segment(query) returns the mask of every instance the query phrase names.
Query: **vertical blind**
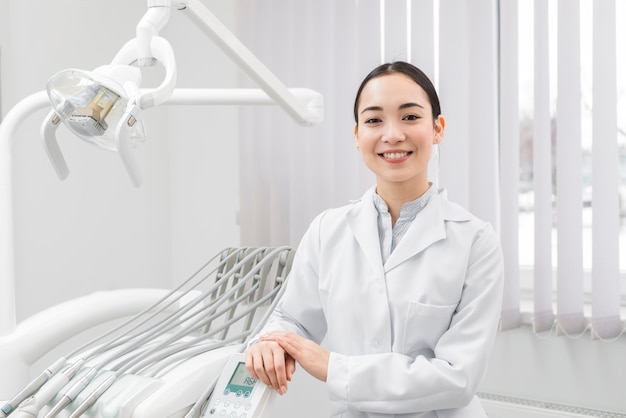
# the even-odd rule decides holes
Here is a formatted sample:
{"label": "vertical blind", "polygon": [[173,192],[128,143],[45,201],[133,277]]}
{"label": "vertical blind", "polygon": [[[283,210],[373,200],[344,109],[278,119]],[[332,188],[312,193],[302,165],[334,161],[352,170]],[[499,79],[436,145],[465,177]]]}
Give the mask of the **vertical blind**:
{"label": "vertical blind", "polygon": [[[500,232],[505,262],[505,283],[502,330],[520,326],[523,301],[519,254],[526,244],[520,244],[520,136],[519,45],[522,40],[518,1],[476,0],[470,4],[463,0],[299,0],[238,0],[239,35],[247,46],[290,87],[311,87],[324,95],[325,121],[315,128],[301,128],[275,108],[243,109],[240,114],[241,202],[240,219],[243,245],[296,245],[312,218],[326,208],[342,205],[359,196],[375,182],[354,148],[352,106],[358,84],[369,71],[383,61],[409,60],[424,70],[437,85],[447,123],[445,138],[431,160],[431,180],[448,191],[450,197],[493,225]],[[532,94],[533,250],[532,315],[535,332],[578,335],[590,328],[595,338],[610,339],[623,333],[620,299],[616,70],[615,0],[593,1],[593,257],[591,318],[585,313],[586,294],[583,264],[582,201],[581,54],[580,36],[581,26],[580,0],[538,1],[534,1],[532,36],[533,83]],[[549,74],[556,70],[556,86]]]}
{"label": "vertical blind", "polygon": [[[552,2],[538,0],[533,3],[532,49],[533,73],[532,114],[534,245],[532,293],[533,307],[532,315],[535,332],[577,336],[590,329],[593,338],[612,339],[622,334],[621,301],[619,254],[619,180],[616,57],[616,5],[614,0],[563,0]],[[519,133],[510,128],[518,125],[515,118],[517,98],[509,85],[518,85],[517,59],[519,39],[515,39],[518,30],[518,2],[500,1],[500,157],[502,240],[506,266],[506,281],[502,325],[504,329],[515,328],[520,321],[520,300],[519,255],[518,195],[511,190],[519,190],[517,166],[519,159]],[[592,196],[591,201],[592,223],[592,267],[590,273],[583,270],[585,238],[583,234],[583,143],[592,139]],[[586,59],[581,46],[581,36],[584,19],[590,19],[592,29],[591,134],[584,130],[581,110],[584,106],[581,62]],[[591,15],[581,13],[581,6],[590,6]],[[586,276],[590,274],[591,286],[587,285]],[[556,81],[549,75],[556,72]]]}
{"label": "vertical blind", "polygon": [[593,267],[592,280],[592,333],[601,338],[612,338],[621,334],[623,329],[620,313],[620,290],[619,241],[619,200],[617,192],[619,185],[619,171],[617,135],[618,129],[617,119],[616,58],[616,0],[595,0],[593,4],[593,113],[592,126],[593,154],[592,159],[593,181],[593,226],[592,241],[593,245],[592,262]]}

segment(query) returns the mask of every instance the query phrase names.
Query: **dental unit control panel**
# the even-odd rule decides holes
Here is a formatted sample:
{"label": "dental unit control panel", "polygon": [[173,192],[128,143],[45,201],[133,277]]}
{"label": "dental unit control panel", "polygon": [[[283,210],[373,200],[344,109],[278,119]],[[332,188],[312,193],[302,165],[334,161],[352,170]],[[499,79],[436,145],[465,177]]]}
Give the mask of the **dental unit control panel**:
{"label": "dental unit control panel", "polygon": [[259,418],[264,415],[276,393],[273,389],[267,386],[262,382],[250,376],[245,366],[245,354],[238,353],[231,356],[218,379],[205,411],[202,417],[207,418],[217,417],[240,418]]}

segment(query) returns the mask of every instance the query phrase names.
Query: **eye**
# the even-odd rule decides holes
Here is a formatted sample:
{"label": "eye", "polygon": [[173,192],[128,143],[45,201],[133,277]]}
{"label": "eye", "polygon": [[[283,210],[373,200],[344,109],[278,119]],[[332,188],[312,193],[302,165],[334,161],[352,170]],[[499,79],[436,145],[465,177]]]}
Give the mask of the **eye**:
{"label": "eye", "polygon": [[417,120],[421,118],[419,115],[411,114],[410,114],[403,117],[403,120],[413,121]]}
{"label": "eye", "polygon": [[365,124],[374,124],[382,122],[382,120],[378,118],[374,117],[370,118],[369,118],[364,121]]}

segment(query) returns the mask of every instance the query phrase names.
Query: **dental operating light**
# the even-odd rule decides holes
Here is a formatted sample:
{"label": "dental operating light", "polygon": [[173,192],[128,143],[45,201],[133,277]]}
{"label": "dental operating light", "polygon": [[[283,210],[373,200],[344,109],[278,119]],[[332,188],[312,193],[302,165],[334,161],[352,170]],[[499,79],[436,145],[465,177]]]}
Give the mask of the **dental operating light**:
{"label": "dental operating light", "polygon": [[70,172],[56,139],[56,130],[61,121],[73,133],[87,142],[118,153],[123,164],[133,184],[137,187],[141,185],[142,178],[139,166],[133,154],[133,149],[145,142],[146,136],[140,116],[142,110],[161,104],[172,95],[176,79],[176,70],[173,50],[168,42],[162,37],[151,37],[151,49],[153,57],[166,68],[163,82],[156,89],[147,91],[140,89],[142,77],[140,68],[130,64],[137,62],[139,43],[136,39],[129,41],[117,54],[110,65],[105,65],[90,71],[71,69],[61,71],[50,78],[46,86],[46,90],[53,109],[44,121],[41,132],[44,139],[44,146],[59,178],[64,180]]}

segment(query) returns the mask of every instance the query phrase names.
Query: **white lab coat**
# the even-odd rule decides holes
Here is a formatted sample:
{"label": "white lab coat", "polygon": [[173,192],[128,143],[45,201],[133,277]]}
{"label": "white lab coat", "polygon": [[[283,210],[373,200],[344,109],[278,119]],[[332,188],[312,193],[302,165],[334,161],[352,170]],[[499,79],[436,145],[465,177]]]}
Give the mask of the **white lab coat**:
{"label": "white lab coat", "polygon": [[453,417],[474,418],[486,416],[475,393],[485,371],[499,321],[503,280],[503,265],[499,241],[492,227],[446,199],[444,191],[434,194],[425,208],[421,210],[384,265],[382,261],[377,224],[377,212],[372,200],[373,187],[358,201],[340,208],[328,210],[316,217],[303,237],[296,254],[284,296],[262,332],[278,329],[292,330],[325,346],[331,353],[328,369],[327,385],[333,417],[385,418],[390,417]]}

